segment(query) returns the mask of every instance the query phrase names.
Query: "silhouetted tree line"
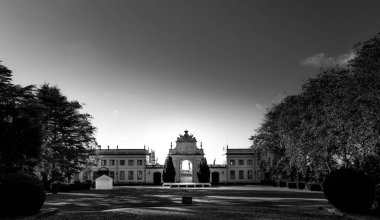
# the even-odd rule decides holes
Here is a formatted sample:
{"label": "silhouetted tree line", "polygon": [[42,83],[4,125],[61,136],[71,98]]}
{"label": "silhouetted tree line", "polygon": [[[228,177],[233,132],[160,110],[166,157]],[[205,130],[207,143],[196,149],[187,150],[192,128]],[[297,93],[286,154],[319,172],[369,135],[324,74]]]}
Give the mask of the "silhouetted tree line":
{"label": "silhouetted tree line", "polygon": [[352,48],[356,57],[349,61],[348,66],[339,66],[321,70],[317,76],[308,80],[303,84],[301,92],[295,95],[289,95],[269,109],[261,126],[256,130],[256,134],[250,138],[253,142],[253,147],[259,156],[261,165],[267,173],[282,178],[296,180],[318,181],[333,171],[344,167],[362,171],[369,175],[373,181],[380,183],[380,49],[380,33],[368,40],[357,44]]}
{"label": "silhouetted tree line", "polygon": [[18,173],[37,174],[46,182],[49,179],[55,180],[70,179],[72,175],[90,166],[95,152],[96,141],[94,135],[96,129],[91,123],[91,115],[80,112],[82,105],[76,101],[69,101],[66,96],[62,94],[59,88],[47,84],[37,87],[32,85],[24,87],[12,83],[12,71],[0,64],[0,174]]}

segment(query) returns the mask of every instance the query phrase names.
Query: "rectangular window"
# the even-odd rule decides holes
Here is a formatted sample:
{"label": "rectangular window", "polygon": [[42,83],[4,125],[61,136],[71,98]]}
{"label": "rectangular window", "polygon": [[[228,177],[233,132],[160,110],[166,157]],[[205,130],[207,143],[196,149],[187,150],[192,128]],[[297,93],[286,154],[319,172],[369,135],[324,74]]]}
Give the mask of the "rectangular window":
{"label": "rectangular window", "polygon": [[128,160],[128,166],[134,166],[134,161],[132,160]]}
{"label": "rectangular window", "polygon": [[142,180],[142,171],[137,171],[137,180]]}
{"label": "rectangular window", "polygon": [[101,160],[101,166],[106,166],[107,164],[107,160]]}
{"label": "rectangular window", "polygon": [[110,166],[114,166],[115,164],[115,160],[110,160],[109,163],[110,161]]}
{"label": "rectangular window", "polygon": [[125,166],[125,160],[120,160],[119,164],[120,162],[120,166]]}
{"label": "rectangular window", "polygon": [[235,160],[230,160],[230,165],[235,165]]}
{"label": "rectangular window", "polygon": [[132,171],[128,171],[128,180],[133,180],[133,178],[134,172]]}
{"label": "rectangular window", "polygon": [[142,166],[142,160],[137,160],[137,166]]}
{"label": "rectangular window", "polygon": [[244,172],[245,171],[241,170],[239,172],[239,178],[240,180],[244,179]]}
{"label": "rectangular window", "polygon": [[125,171],[120,171],[120,180],[125,180]]}
{"label": "rectangular window", "polygon": [[253,174],[252,170],[248,170],[247,175],[248,179],[252,179],[253,177],[252,172]]}
{"label": "rectangular window", "polygon": [[247,165],[252,165],[252,160],[250,159],[248,160],[247,161]]}
{"label": "rectangular window", "polygon": [[110,176],[109,177],[113,179],[114,179],[114,175],[115,175],[114,171],[110,171]]}
{"label": "rectangular window", "polygon": [[244,165],[244,160],[239,160],[239,165]]}
{"label": "rectangular window", "polygon": [[231,180],[235,180],[235,171],[230,171],[230,178]]}

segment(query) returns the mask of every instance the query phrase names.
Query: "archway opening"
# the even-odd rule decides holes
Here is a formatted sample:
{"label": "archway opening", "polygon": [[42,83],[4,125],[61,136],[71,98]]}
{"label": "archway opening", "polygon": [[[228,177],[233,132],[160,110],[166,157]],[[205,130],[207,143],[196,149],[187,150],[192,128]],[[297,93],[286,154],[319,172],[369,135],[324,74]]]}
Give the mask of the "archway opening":
{"label": "archway opening", "polygon": [[180,182],[190,183],[193,182],[193,166],[190,160],[185,160],[181,162],[180,169]]}

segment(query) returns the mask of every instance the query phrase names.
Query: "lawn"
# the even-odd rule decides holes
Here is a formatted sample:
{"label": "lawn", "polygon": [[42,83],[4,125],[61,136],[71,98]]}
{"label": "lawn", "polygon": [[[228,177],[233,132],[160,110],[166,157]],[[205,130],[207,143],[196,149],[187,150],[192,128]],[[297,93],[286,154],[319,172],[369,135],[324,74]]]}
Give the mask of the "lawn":
{"label": "lawn", "polygon": [[[58,213],[49,217],[49,219],[153,219],[197,219],[346,219],[346,217],[331,213],[325,210],[334,209],[328,203],[321,192],[312,192],[305,190],[292,190],[285,188],[281,188],[258,186],[225,186],[201,189],[195,188],[190,189],[180,188],[166,188],[151,186],[126,186],[122,187],[116,187],[112,190],[99,190],[73,191],[69,193],[48,194],[42,210],[59,209]],[[191,196],[193,200],[193,205],[186,205],[182,204],[182,196]]]}

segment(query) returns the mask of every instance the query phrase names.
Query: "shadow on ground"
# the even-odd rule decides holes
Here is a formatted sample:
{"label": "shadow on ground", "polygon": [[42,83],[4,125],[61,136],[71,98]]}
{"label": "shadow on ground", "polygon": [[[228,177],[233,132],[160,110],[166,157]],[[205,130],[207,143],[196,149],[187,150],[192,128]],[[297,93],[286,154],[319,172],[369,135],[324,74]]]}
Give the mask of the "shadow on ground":
{"label": "shadow on ground", "polygon": [[[258,218],[267,219],[267,218],[288,219],[319,219],[325,218],[332,219],[346,219],[343,217],[324,212],[324,210],[333,208],[328,203],[321,192],[316,192],[292,190],[282,190],[278,188],[268,187],[227,187],[200,189],[167,188],[157,187],[133,186],[119,187],[112,190],[102,190],[74,191],[70,193],[48,194],[43,209],[58,208],[60,211],[60,216],[70,216],[68,219],[81,215],[92,216],[91,219],[98,219],[99,215],[114,216],[110,219],[118,219],[120,216],[141,219],[147,219],[151,217],[166,219],[169,218],[176,219],[180,218],[217,219]],[[182,196],[191,196],[193,200],[193,205],[182,205]]]}

